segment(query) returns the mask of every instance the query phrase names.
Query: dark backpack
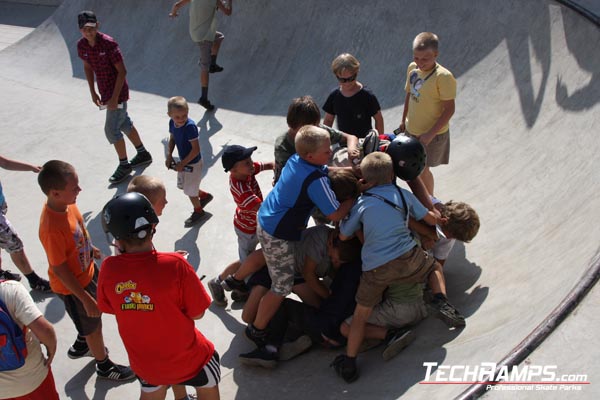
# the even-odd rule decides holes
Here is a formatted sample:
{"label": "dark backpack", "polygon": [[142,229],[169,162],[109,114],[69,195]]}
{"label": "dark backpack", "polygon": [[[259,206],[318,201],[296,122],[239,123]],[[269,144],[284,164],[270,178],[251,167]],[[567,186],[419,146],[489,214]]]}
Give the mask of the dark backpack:
{"label": "dark backpack", "polygon": [[21,329],[13,319],[9,313],[5,304],[0,298],[0,372],[14,370],[19,368],[24,365],[27,352],[25,337],[25,328]]}

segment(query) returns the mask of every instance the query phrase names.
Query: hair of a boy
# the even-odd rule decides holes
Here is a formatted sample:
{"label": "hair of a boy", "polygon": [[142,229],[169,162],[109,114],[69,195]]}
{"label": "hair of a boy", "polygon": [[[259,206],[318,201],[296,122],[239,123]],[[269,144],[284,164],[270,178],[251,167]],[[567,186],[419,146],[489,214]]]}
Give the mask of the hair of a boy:
{"label": "hair of a boy", "polygon": [[479,217],[475,210],[469,205],[463,202],[448,201],[444,205],[441,211],[442,217],[449,219],[445,225],[444,223],[444,228],[449,234],[453,238],[466,243],[470,242],[477,234],[480,227],[480,222]]}
{"label": "hair of a boy", "polygon": [[287,117],[287,123],[289,127],[294,130],[300,129],[302,126],[309,125],[315,125],[319,123],[321,117],[319,107],[311,96],[301,96],[303,97],[294,98],[288,108]]}
{"label": "hair of a boy", "polygon": [[374,152],[367,155],[361,162],[360,167],[363,178],[367,183],[377,186],[378,185],[387,184],[392,182],[393,170],[393,163],[391,158],[387,153],[379,152]]}
{"label": "hair of a boy", "polygon": [[119,239],[119,244],[120,244],[122,248],[124,243],[124,245],[135,246],[139,246],[149,241],[152,241],[153,237],[154,227],[147,227],[149,228],[143,230],[147,232],[147,234],[142,238],[135,237],[127,238],[123,238]]}
{"label": "hair of a boy", "polygon": [[333,247],[338,249],[339,260],[343,263],[352,262],[361,259],[361,252],[362,244],[356,236],[351,239],[343,241],[336,238],[333,242]]}
{"label": "hair of a boy", "polygon": [[48,195],[51,190],[63,190],[67,184],[67,180],[69,176],[74,176],[76,172],[74,167],[70,164],[66,162],[58,160],[50,160],[43,165],[42,168],[37,177],[39,186],[44,194]]}
{"label": "hair of a boy", "polygon": [[357,73],[360,67],[360,63],[352,54],[344,53],[337,56],[333,61],[331,65],[331,69],[333,73],[338,77],[344,70],[348,71],[352,73]]}
{"label": "hair of a boy", "polygon": [[182,96],[174,96],[169,99],[167,104],[168,108],[168,112],[172,112],[174,110],[182,110],[189,111],[189,107],[186,99]]}
{"label": "hair of a boy", "polygon": [[130,182],[127,187],[127,192],[136,192],[141,194],[148,198],[148,199],[152,205],[158,200],[157,196],[166,191],[165,187],[162,181],[158,178],[146,175],[140,175],[134,177]]}
{"label": "hair of a boy", "polygon": [[330,139],[330,136],[326,130],[312,125],[306,125],[299,130],[295,138],[295,148],[300,157],[305,157],[309,153],[317,151],[326,141]]}
{"label": "hair of a boy", "polygon": [[358,186],[358,179],[351,171],[343,169],[332,169],[327,173],[331,183],[331,187],[335,194],[337,199],[341,202],[349,199],[353,199],[357,197],[359,193]]}
{"label": "hair of a boy", "polygon": [[423,32],[418,34],[415,38],[413,42],[413,50],[433,50],[434,52],[438,51],[439,40],[437,35],[433,33],[429,32]]}

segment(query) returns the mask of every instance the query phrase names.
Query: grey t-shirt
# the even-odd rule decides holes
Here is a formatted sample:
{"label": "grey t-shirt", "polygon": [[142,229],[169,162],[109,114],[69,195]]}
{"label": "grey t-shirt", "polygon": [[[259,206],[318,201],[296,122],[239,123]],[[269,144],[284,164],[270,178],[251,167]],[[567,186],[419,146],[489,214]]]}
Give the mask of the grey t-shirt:
{"label": "grey t-shirt", "polygon": [[327,250],[327,242],[329,233],[332,229],[324,225],[317,226],[311,227],[303,231],[301,241],[295,250],[296,274],[301,276],[304,267],[304,263],[307,256],[317,263],[316,274],[319,277],[323,277],[327,275],[331,267],[331,263]]}

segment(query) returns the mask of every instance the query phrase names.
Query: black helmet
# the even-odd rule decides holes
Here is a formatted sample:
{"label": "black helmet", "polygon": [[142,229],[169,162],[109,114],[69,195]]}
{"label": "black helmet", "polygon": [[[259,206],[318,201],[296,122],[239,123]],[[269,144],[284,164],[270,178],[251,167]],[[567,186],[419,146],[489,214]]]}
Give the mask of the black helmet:
{"label": "black helmet", "polygon": [[406,181],[411,181],[420,175],[426,165],[426,154],[424,146],[416,139],[412,137],[402,135],[396,137],[389,145],[386,151],[391,157],[393,161],[394,171],[397,177]]}
{"label": "black helmet", "polygon": [[105,233],[110,233],[116,240],[125,239],[138,238],[142,239],[148,234],[148,230],[152,228],[152,225],[159,222],[155,212],[149,200],[142,194],[136,192],[132,192],[116,196],[105,205],[102,212],[102,225]]}

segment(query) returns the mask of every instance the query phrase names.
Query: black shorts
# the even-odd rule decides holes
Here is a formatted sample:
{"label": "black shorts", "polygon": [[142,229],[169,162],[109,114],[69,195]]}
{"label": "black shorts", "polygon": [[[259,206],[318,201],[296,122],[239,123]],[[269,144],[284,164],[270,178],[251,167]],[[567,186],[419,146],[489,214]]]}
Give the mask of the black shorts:
{"label": "black shorts", "polygon": [[[199,371],[197,375],[183,382],[177,383],[175,385],[192,386],[198,388],[208,388],[216,386],[220,381],[220,360],[219,355],[215,349],[212,357],[204,367]],[[137,376],[141,386],[141,391],[147,393],[151,393],[160,389],[164,385],[154,385]]]}
{"label": "black shorts", "polygon": [[[75,295],[64,295],[58,294],[58,297],[65,303],[65,310],[74,323],[79,335],[83,336],[87,336],[95,332],[101,324],[101,317],[88,317],[84,307],[80,300]],[[87,292],[95,299],[96,299],[98,268],[93,264],[94,272],[91,282],[83,289]]]}
{"label": "black shorts", "polygon": [[[270,290],[272,282],[268,270],[267,266],[263,266],[262,268],[253,274],[252,274],[247,283],[248,287],[252,288],[252,287],[257,285],[262,286]],[[295,276],[293,285],[301,284],[305,282],[304,278]]]}

